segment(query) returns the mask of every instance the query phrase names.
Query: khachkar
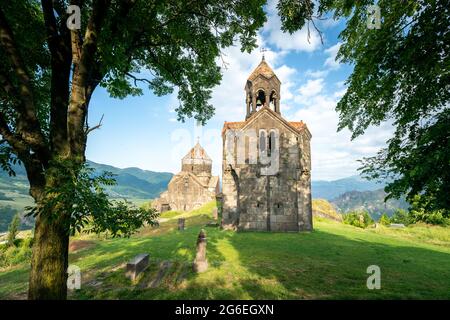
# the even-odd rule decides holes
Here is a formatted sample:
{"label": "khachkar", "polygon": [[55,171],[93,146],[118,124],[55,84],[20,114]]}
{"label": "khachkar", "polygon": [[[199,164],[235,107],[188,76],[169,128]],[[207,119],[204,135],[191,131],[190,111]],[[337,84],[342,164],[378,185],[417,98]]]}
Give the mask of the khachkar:
{"label": "khachkar", "polygon": [[188,211],[199,207],[207,202],[215,200],[216,196],[219,192],[219,177],[211,175],[212,165],[212,160],[198,142],[186,155],[182,160],[182,167],[181,172],[173,176],[168,185],[168,190],[162,193],[158,199],[152,201],[152,206],[157,210],[161,212],[172,210]]}
{"label": "khachkar", "polygon": [[261,62],[249,77],[245,86],[246,96],[246,119],[241,122],[225,122],[222,132],[223,144],[222,227],[244,230],[284,231],[293,231],[312,230],[311,172],[310,140],[311,135],[304,122],[288,122],[280,114],[280,88],[281,82],[263,58]]}

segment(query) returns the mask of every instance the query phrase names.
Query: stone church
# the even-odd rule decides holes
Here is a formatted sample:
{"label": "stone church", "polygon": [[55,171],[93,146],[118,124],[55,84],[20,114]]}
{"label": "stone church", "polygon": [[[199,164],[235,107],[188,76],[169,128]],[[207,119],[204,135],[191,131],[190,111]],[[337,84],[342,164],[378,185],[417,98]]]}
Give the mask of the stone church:
{"label": "stone church", "polygon": [[182,165],[181,172],[173,176],[168,185],[168,190],[162,193],[159,198],[152,202],[152,206],[160,212],[171,210],[187,211],[195,209],[212,200],[216,200],[216,196],[219,192],[219,176],[211,176],[212,164],[212,160],[198,142],[182,159]]}
{"label": "stone church", "polygon": [[312,136],[305,123],[288,121],[281,116],[280,103],[280,80],[263,58],[261,62],[249,77],[245,85],[246,101],[246,114],[245,121],[237,122],[225,122],[222,130],[223,148],[222,217],[222,227],[243,230],[282,231],[295,231],[312,230],[311,171],[310,141]]}

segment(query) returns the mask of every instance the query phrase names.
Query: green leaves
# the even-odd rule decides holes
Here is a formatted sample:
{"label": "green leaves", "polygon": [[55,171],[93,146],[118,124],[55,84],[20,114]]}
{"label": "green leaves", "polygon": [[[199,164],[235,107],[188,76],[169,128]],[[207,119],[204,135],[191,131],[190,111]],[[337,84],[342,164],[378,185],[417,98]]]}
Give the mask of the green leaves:
{"label": "green leaves", "polygon": [[[216,0],[198,1],[173,1],[157,2],[138,0],[131,6],[113,2],[112,9],[108,14],[107,24],[99,36],[99,60],[106,75],[101,84],[114,97],[123,98],[128,95],[141,94],[139,82],[145,84],[157,95],[172,93],[174,88],[178,88],[178,98],[180,105],[176,108],[179,120],[183,121],[188,117],[193,117],[203,123],[213,116],[214,108],[208,102],[211,96],[211,89],[221,81],[221,71],[216,59],[221,55],[221,49],[239,42],[243,51],[249,51],[256,47],[256,33],[266,20],[262,7],[265,1],[261,0],[221,1]],[[140,71],[148,71],[152,75],[148,77],[140,76]],[[119,15],[121,11],[127,12],[126,16]]]}
{"label": "green leaves", "polygon": [[416,194],[421,194],[433,200],[428,203],[427,210],[443,209],[450,213],[449,187],[450,183],[450,163],[449,159],[450,149],[449,113],[450,93],[450,9],[446,0],[435,0],[431,1],[417,0],[396,1],[382,0],[375,2],[380,7],[382,19],[381,29],[367,29],[367,7],[376,1],[322,0],[319,5],[318,13],[334,12],[335,17],[348,17],[347,25],[340,35],[342,44],[337,57],[342,62],[353,64],[354,69],[347,82],[348,88],[346,93],[338,103],[336,108],[340,118],[338,129],[348,128],[352,133],[353,139],[363,134],[368,127],[378,125],[387,120],[392,121],[396,129],[393,137],[387,142],[388,146],[373,157],[363,159],[362,173],[370,178],[392,178],[386,189],[390,197],[398,197],[405,193],[410,201]]}
{"label": "green leaves", "polygon": [[279,0],[277,5],[278,13],[280,17],[282,24],[282,30],[291,34],[300,29],[312,18],[314,11],[314,5],[313,1],[307,0]]}
{"label": "green leaves", "polygon": [[109,232],[114,236],[128,236],[145,224],[155,225],[158,213],[150,208],[145,209],[137,208],[127,201],[111,201],[102,186],[116,185],[113,174],[108,172],[97,173],[85,164],[79,165],[69,161],[60,161],[52,163],[52,170],[49,174],[49,184],[45,190],[44,197],[38,206],[27,208],[29,215],[42,215],[50,221],[67,217],[70,224],[66,230],[72,234],[76,232]]}
{"label": "green leaves", "polygon": [[[332,12],[334,18],[347,18],[346,28],[340,34],[341,46],[337,56],[339,61],[353,65],[354,69],[347,81],[348,89],[335,108],[339,114],[338,131],[347,128],[352,132],[352,139],[364,134],[368,127],[378,125],[387,120],[391,121],[396,129],[393,137],[387,142],[388,146],[376,155],[362,160],[363,165],[360,169],[365,176],[375,179],[391,178],[386,190],[390,197],[399,197],[405,193],[410,201],[418,194],[429,199],[426,206],[429,211],[443,209],[447,215],[450,211],[450,159],[450,124],[449,117],[450,95],[450,9],[448,0],[363,1],[343,0],[320,0],[316,12],[307,7],[312,1],[302,1],[280,0],[277,7],[283,24],[283,30],[293,32],[316,17]],[[381,8],[381,29],[371,29],[367,28],[368,7],[375,4]]]}

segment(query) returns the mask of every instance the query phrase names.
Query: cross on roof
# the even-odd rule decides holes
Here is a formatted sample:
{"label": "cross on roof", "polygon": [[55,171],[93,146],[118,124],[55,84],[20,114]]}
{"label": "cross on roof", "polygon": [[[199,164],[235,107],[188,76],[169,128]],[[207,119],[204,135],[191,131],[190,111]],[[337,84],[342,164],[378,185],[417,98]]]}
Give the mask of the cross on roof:
{"label": "cross on roof", "polygon": [[261,46],[260,51],[262,54],[262,60],[265,60],[265,54],[264,53],[269,50],[265,49],[267,48],[262,47]]}

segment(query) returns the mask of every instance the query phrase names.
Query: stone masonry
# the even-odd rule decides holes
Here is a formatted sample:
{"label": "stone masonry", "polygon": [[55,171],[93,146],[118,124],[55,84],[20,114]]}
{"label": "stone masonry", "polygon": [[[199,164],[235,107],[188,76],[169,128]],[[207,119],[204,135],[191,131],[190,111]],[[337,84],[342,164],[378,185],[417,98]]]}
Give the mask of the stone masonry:
{"label": "stone masonry", "polygon": [[280,110],[280,88],[281,82],[263,58],[261,62],[248,79],[245,86],[246,96],[246,120],[239,122],[225,122],[222,132],[223,144],[222,227],[242,230],[279,231],[295,231],[312,230],[311,171],[310,133],[304,122],[289,122],[282,117]]}
{"label": "stone masonry", "polygon": [[160,212],[171,210],[188,211],[195,209],[210,201],[215,200],[216,196],[219,192],[219,176],[211,176],[212,161],[198,142],[186,155],[182,160],[182,170],[178,174],[174,175],[168,185],[168,190],[162,193],[160,197],[152,202],[152,206]]}

